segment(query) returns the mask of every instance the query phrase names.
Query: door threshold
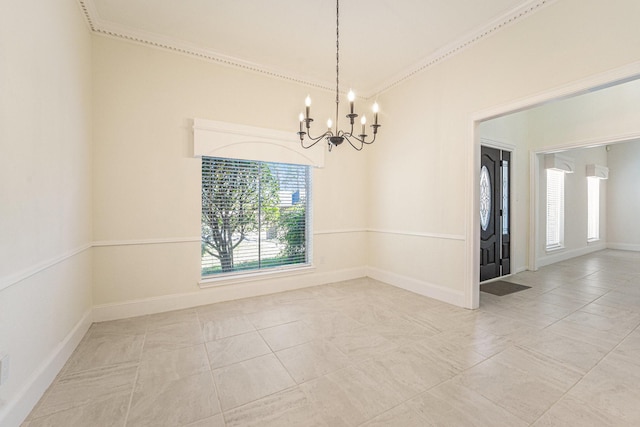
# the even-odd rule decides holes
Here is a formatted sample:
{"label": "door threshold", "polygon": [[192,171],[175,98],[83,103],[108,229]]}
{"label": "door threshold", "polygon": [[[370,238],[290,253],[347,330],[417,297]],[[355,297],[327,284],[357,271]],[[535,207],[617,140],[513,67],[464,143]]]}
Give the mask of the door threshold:
{"label": "door threshold", "polygon": [[503,280],[514,275],[515,274],[512,273],[501,276],[500,276],[482,281],[479,282],[479,285],[493,282],[501,280]]}

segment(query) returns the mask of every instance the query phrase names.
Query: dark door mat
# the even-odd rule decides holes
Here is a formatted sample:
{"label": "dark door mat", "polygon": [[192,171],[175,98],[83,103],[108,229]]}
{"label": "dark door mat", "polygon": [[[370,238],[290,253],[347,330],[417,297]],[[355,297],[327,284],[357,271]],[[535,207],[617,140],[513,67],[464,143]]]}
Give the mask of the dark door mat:
{"label": "dark door mat", "polygon": [[527,286],[509,282],[505,281],[496,281],[480,285],[480,291],[498,296],[503,296],[530,288],[530,286]]}

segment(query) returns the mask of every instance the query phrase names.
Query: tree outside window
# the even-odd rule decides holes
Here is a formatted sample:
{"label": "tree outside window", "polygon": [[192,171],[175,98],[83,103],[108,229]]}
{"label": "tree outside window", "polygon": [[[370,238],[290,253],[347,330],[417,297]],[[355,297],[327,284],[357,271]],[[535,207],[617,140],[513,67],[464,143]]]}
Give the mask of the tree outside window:
{"label": "tree outside window", "polygon": [[269,268],[293,264],[307,263],[306,241],[307,225],[308,166],[206,157],[202,158],[202,275]]}

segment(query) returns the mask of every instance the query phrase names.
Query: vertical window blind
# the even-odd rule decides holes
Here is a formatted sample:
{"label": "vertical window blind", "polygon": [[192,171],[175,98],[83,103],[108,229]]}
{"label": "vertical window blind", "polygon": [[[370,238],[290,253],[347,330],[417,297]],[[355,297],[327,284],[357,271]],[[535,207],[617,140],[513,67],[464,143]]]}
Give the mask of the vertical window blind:
{"label": "vertical window blind", "polygon": [[588,177],[587,180],[588,189],[587,200],[588,207],[587,212],[587,220],[588,224],[587,229],[587,237],[588,241],[594,241],[599,239],[599,220],[600,198],[599,192],[600,186],[600,178]]}
{"label": "vertical window blind", "polygon": [[547,187],[546,196],[547,200],[546,207],[546,249],[552,249],[562,247],[563,242],[564,224],[564,172],[547,168]]}
{"label": "vertical window blind", "polygon": [[308,263],[310,176],[310,166],[208,157],[202,157],[202,237],[201,263],[203,276],[218,274],[268,269]]}

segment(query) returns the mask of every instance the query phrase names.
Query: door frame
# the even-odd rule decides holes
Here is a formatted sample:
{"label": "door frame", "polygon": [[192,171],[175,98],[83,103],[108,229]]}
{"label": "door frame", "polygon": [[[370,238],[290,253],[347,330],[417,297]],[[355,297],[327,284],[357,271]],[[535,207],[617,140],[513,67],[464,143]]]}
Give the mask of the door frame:
{"label": "door frame", "polygon": [[[500,150],[510,152],[511,158],[509,169],[510,174],[509,181],[509,214],[510,220],[509,229],[510,247],[511,273],[505,275],[501,275],[495,278],[487,280],[481,283],[486,283],[507,277],[514,273],[513,269],[514,261],[514,251],[518,242],[514,230],[518,230],[513,219],[516,218],[517,210],[516,204],[513,201],[513,197],[516,192],[514,191],[516,187],[516,176],[517,168],[515,159],[517,155],[517,147],[512,144],[500,141],[482,137],[480,140],[480,145],[479,147],[480,153],[483,146]],[[478,239],[480,239],[480,231],[478,234]],[[478,214],[478,222],[479,220],[479,212]]]}
{"label": "door frame", "polygon": [[474,309],[479,307],[479,271],[480,257],[479,241],[480,231],[479,208],[480,142],[480,135],[479,128],[481,122],[517,112],[549,102],[586,93],[592,90],[605,88],[640,78],[640,60],[632,63],[557,87],[551,88],[540,93],[486,109],[471,113],[469,118],[468,135],[466,190],[465,262],[465,275],[463,287],[464,293],[464,307]]}

